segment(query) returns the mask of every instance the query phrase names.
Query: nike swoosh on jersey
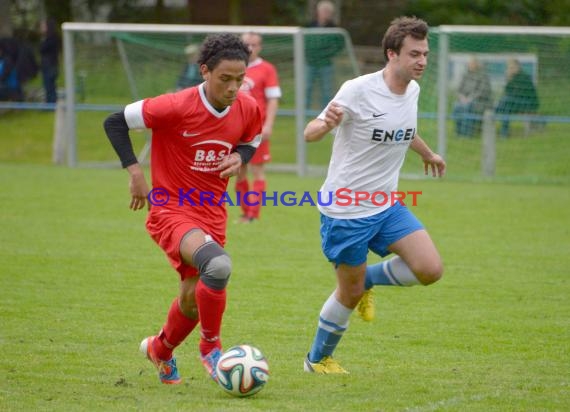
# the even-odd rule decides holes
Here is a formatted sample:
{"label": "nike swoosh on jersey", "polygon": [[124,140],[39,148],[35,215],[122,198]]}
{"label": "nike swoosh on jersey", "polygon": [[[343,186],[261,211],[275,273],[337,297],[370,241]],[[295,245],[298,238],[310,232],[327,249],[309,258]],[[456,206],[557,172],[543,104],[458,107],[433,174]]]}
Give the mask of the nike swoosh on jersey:
{"label": "nike swoosh on jersey", "polygon": [[192,137],[197,136],[201,133],[189,133],[186,131],[185,130],[182,134],[183,137]]}
{"label": "nike swoosh on jersey", "polygon": [[382,113],[378,114],[374,113],[371,115],[375,118],[377,118],[385,115],[388,113]]}

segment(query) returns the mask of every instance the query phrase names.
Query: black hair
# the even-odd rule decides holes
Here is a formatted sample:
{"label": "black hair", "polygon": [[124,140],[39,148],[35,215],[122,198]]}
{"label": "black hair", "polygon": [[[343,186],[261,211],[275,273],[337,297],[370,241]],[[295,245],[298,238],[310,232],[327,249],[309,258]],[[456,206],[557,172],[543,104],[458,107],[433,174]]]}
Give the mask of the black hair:
{"label": "black hair", "polygon": [[222,33],[208,36],[204,41],[201,47],[199,57],[197,61],[199,65],[205,64],[211,72],[218,65],[221,60],[238,60],[242,61],[247,65],[249,61],[250,51],[247,45],[236,35],[229,33]]}

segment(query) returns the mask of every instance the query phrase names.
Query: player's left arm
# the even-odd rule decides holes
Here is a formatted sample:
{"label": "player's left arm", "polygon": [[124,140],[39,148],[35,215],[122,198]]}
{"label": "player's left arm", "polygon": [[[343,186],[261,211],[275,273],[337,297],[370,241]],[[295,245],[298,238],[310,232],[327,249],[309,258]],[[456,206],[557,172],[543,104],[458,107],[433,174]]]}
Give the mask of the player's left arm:
{"label": "player's left arm", "polygon": [[428,172],[428,168],[431,168],[432,176],[435,177],[437,176],[440,177],[444,176],[446,168],[446,163],[444,159],[439,155],[431,150],[425,141],[417,134],[413,138],[411,145],[410,143],[410,148],[420,155],[423,161],[424,165],[424,171],[427,176]]}

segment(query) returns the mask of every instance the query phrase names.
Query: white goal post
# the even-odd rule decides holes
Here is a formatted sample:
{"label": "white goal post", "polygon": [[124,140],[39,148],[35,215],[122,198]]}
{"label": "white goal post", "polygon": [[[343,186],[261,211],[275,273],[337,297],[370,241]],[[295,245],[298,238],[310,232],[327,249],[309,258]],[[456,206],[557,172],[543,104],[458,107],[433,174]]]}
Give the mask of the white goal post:
{"label": "white goal post", "polygon": [[[111,34],[127,33],[131,35],[150,33],[157,35],[177,35],[184,36],[228,32],[238,34],[251,31],[261,34],[265,37],[278,35],[291,37],[292,56],[291,93],[294,97],[294,105],[290,110],[280,109],[282,115],[295,116],[296,161],[293,169],[300,176],[306,175],[308,167],[303,132],[308,114],[315,114],[307,111],[305,93],[305,38],[306,34],[340,35],[344,40],[344,51],[351,73],[349,77],[358,75],[359,71],[349,34],[342,28],[312,29],[299,27],[239,26],[183,25],[92,23],[68,22],[62,25],[64,50],[65,92],[64,102],[65,106],[66,157],[68,166],[75,167],[79,164],[77,141],[77,111],[110,111],[113,102],[105,104],[86,104],[77,100],[79,77],[77,67],[81,47],[77,46],[78,39],[91,38],[92,42],[98,36],[108,43],[108,48],[114,47],[114,43],[109,39]],[[134,68],[123,58],[125,54],[121,50],[122,45],[120,39],[117,43],[118,52],[129,82],[131,94],[137,95],[137,88],[129,72]],[[140,98],[149,97],[146,95],[132,97]],[[157,70],[160,70],[160,65],[156,64]]]}

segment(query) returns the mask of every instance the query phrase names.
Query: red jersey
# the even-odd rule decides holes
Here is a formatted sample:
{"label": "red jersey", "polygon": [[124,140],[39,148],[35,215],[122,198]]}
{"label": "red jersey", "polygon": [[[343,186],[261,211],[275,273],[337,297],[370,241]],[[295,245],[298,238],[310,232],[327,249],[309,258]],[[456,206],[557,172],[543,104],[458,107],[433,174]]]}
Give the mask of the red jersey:
{"label": "red jersey", "polygon": [[262,121],[265,122],[266,114],[267,99],[276,98],[281,98],[281,92],[277,72],[275,67],[271,63],[259,58],[248,64],[245,77],[240,90],[253,96],[259,106],[262,116]]}
{"label": "red jersey", "polygon": [[245,144],[258,147],[261,137],[261,116],[255,101],[244,93],[240,93],[232,105],[219,112],[207,101],[203,84],[174,93],[166,94],[134,103],[126,107],[125,114],[129,128],[152,128],[151,164],[152,184],[154,189],[164,189],[170,198],[164,205],[151,207],[151,213],[165,213],[189,216],[204,223],[206,227],[221,229],[225,232],[227,193],[228,178],[221,179],[219,167],[223,159],[230,154],[236,146]]}

